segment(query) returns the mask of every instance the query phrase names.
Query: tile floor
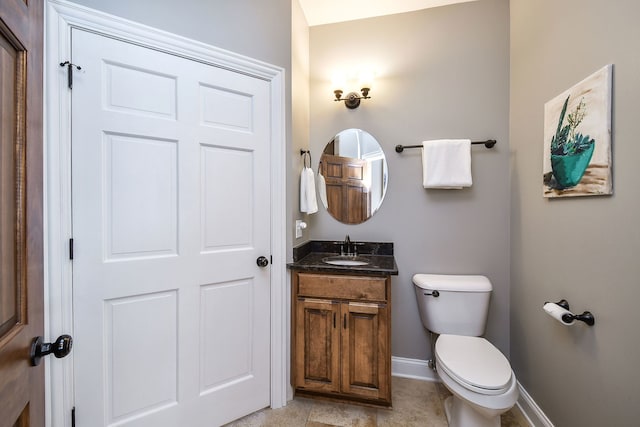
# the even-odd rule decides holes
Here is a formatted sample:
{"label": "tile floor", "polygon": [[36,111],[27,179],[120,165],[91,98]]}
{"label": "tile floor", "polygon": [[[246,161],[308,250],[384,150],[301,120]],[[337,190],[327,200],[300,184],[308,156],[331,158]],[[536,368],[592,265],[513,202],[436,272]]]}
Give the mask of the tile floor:
{"label": "tile floor", "polygon": [[[392,393],[393,409],[376,408],[297,397],[284,408],[273,410],[268,408],[226,425],[226,427],[335,427],[419,427],[448,427],[442,401],[451,394],[442,384],[438,383],[397,377],[392,377]],[[528,423],[518,408],[515,407],[501,417],[501,427],[529,427]]]}

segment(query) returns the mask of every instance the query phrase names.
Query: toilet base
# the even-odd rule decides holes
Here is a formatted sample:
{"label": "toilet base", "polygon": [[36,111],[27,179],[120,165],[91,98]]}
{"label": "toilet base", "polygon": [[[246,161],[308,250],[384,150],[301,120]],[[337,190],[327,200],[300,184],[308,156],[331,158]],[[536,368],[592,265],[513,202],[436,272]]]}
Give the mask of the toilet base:
{"label": "toilet base", "polygon": [[500,415],[498,415],[488,418],[472,408],[472,407],[459,398],[453,395],[445,399],[444,406],[446,416],[448,421],[449,427],[500,427]]}

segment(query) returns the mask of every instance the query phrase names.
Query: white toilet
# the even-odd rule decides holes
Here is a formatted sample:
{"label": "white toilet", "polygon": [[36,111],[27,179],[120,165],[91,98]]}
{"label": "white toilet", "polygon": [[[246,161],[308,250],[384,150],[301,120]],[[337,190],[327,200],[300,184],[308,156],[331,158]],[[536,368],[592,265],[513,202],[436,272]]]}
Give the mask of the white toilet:
{"label": "white toilet", "polygon": [[500,427],[500,414],[513,407],[517,400],[518,394],[516,378],[506,357],[488,341],[480,336],[484,334],[492,286],[490,282],[485,276],[416,274],[413,279],[421,319],[425,328],[436,335],[433,352],[437,371],[443,383],[454,394],[445,400],[445,411],[450,427]]}

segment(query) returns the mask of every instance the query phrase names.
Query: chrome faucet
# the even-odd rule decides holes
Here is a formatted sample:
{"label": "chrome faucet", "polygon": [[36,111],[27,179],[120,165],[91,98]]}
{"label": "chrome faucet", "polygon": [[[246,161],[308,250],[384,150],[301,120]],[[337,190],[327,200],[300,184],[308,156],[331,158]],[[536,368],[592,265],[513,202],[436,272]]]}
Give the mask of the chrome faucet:
{"label": "chrome faucet", "polygon": [[351,242],[350,237],[349,235],[346,235],[344,242],[344,244],[346,248],[346,254],[347,256],[351,256],[352,254],[352,246]]}

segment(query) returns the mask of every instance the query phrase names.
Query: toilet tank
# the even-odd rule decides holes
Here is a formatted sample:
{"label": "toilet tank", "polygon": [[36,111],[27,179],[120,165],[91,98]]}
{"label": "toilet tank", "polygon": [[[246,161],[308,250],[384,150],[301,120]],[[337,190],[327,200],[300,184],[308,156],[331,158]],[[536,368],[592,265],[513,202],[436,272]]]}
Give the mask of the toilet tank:
{"label": "toilet tank", "polygon": [[434,333],[473,336],[480,336],[484,334],[487,318],[492,285],[487,277],[474,275],[449,275],[417,274],[413,276],[413,281],[421,319],[425,328]]}

